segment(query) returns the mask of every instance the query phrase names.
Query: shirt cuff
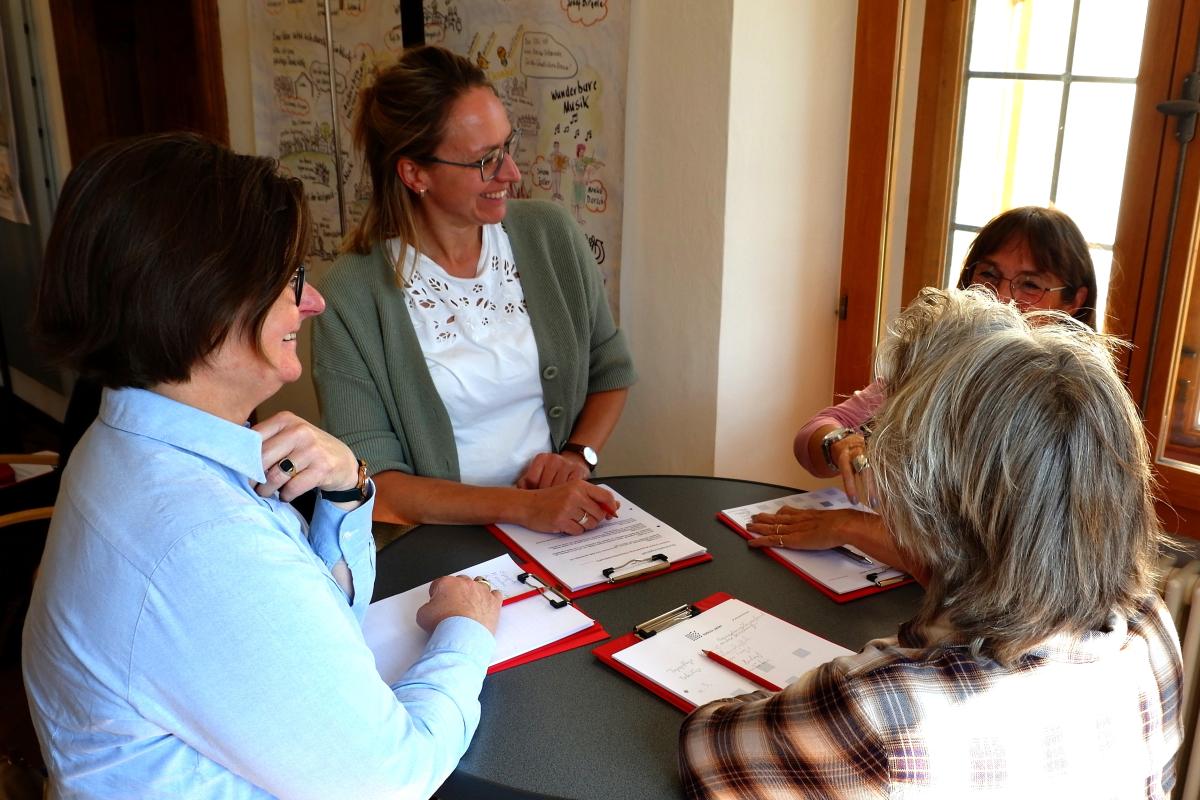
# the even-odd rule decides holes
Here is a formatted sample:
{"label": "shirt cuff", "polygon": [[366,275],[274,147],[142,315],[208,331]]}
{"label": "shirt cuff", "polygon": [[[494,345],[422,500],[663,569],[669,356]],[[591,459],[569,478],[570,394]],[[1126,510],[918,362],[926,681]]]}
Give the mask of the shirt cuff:
{"label": "shirt cuff", "polygon": [[441,621],[436,627],[426,648],[426,653],[438,650],[450,650],[462,653],[485,669],[490,665],[496,646],[495,637],[486,627],[477,621],[464,616],[452,616]]}
{"label": "shirt cuff", "polygon": [[341,509],[328,500],[320,499],[315,505],[313,519],[309,532],[309,540],[314,551],[330,570],[341,559],[352,565],[364,556],[367,548],[373,547],[372,526],[372,514],[375,495],[374,482],[368,480],[368,497],[355,509],[348,511]]}

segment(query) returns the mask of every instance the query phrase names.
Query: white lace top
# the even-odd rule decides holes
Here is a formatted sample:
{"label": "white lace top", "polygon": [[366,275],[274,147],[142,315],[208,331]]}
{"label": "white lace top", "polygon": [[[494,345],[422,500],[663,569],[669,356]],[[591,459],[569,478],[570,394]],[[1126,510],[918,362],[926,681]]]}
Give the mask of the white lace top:
{"label": "white lace top", "polygon": [[[484,226],[480,258],[474,278],[452,277],[425,255],[408,252],[403,274],[411,276],[406,299],[411,320],[435,386],[449,414],[457,447],[462,482],[480,485],[512,485],[535,454],[551,450],[550,434],[544,408],[537,349],[508,236],[499,224]],[[399,241],[388,242],[394,258],[398,255]]]}

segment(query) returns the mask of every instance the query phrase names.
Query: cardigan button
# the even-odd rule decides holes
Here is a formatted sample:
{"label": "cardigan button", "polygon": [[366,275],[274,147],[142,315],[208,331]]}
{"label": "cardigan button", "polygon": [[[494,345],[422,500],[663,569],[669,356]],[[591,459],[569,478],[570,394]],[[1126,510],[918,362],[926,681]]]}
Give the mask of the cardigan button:
{"label": "cardigan button", "polygon": [[552,419],[557,419],[563,415],[564,411],[563,407],[559,406],[552,406],[548,411],[548,416]]}
{"label": "cardigan button", "polygon": [[558,375],[558,367],[551,365],[545,368],[542,373],[542,377],[546,380],[553,380]]}

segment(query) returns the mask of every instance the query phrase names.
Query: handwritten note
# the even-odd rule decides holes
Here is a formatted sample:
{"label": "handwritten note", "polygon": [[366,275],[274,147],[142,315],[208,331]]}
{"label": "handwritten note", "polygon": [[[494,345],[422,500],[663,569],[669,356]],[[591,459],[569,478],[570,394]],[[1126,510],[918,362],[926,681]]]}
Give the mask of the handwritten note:
{"label": "handwritten note", "polygon": [[701,650],[711,650],[780,686],[786,687],[811,669],[832,659],[852,652],[739,600],[731,599],[614,654],[616,660],[684,699],[697,705],[758,690],[760,686],[704,656]]}
{"label": "handwritten note", "polygon": [[[374,654],[378,672],[389,685],[397,681],[421,656],[430,637],[415,621],[416,612],[429,598],[429,582],[407,591],[373,603],[368,608],[363,622],[364,639]],[[595,622],[572,605],[556,609],[536,593],[523,600],[503,605],[496,633],[496,651],[491,663],[498,664],[591,627]],[[508,554],[454,573],[470,577],[483,576],[507,598],[529,593],[529,587],[515,579],[521,570]]]}

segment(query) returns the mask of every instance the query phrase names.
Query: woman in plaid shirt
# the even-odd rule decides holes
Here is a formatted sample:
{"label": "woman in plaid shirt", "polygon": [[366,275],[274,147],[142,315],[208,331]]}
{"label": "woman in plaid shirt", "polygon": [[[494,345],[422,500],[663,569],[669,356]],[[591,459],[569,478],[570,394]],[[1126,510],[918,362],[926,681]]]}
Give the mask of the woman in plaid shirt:
{"label": "woman in plaid shirt", "polygon": [[681,771],[686,793],[692,798],[1039,798],[1043,797],[1166,798],[1174,783],[1174,758],[1181,739],[1181,665],[1176,631],[1153,586],[1153,568],[1163,535],[1154,512],[1147,446],[1138,413],[1112,363],[1111,341],[1055,312],[1022,313],[975,290],[926,290],[897,320],[879,355],[879,371],[890,389],[867,448],[882,498],[881,513],[900,550],[929,577],[922,609],[892,637],[869,642],[860,653],[825,664],[776,695],[759,692],[702,706],[685,721],[681,733]]}

